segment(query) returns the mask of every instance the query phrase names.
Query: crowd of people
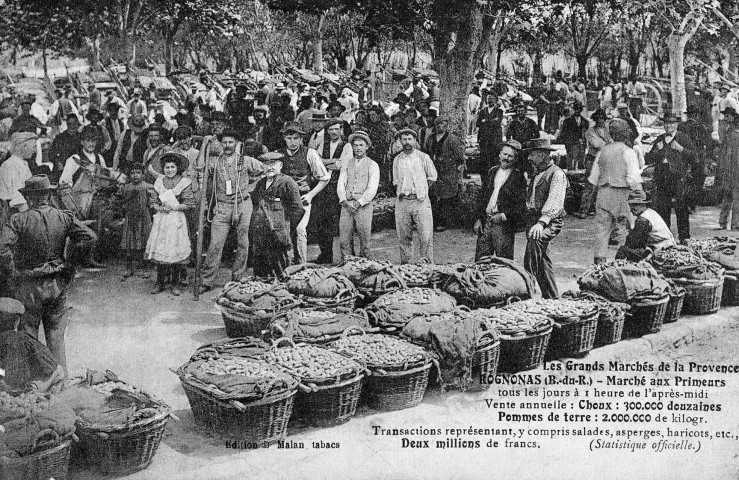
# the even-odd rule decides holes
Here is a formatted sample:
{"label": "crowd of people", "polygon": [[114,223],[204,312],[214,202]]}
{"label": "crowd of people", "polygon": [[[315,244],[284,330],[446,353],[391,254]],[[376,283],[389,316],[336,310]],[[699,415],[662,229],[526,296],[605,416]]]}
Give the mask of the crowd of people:
{"label": "crowd of people", "polygon": [[[216,276],[230,233],[237,239],[230,278],[240,280],[252,266],[255,276],[280,278],[289,264],[334,263],[334,237],[339,236],[339,257],[371,255],[373,202],[379,191],[396,196],[395,227],[402,264],[414,260],[413,237],[418,239],[420,261],[434,263],[434,234],[455,224],[459,183],[465,171],[465,141],[449,128],[449,120],[439,112],[437,82],[419,77],[388,106],[376,101],[368,83],[358,95],[347,88],[332,91],[301,85],[263,85],[256,94],[237,84],[220,111],[202,97],[191,97],[172,119],[151,111],[138,86],[127,104],[114,94],[92,93],[87,106],[79,106],[63,91],[44,119],[33,114],[33,99],[25,97],[9,129],[13,154],[0,165],[0,266],[7,275],[3,295],[20,299],[31,319],[23,325],[31,333],[43,323],[50,348],[64,366],[63,317],[67,286],[74,276],[72,265],[102,268],[99,241],[112,217],[122,219],[120,249],[129,260],[124,278],[156,268],[153,295],[169,289],[175,297],[181,295],[200,240],[207,244],[199,286],[200,294],[218,287]],[[718,145],[725,200],[719,221],[723,228],[738,198],[736,165],[739,160],[739,115],[721,88],[718,133],[715,139],[697,118],[697,109],[688,108],[686,121],[671,112],[662,119],[666,128],[647,153],[640,143],[638,118],[642,88],[634,81],[627,100],[589,114],[581,87],[570,88],[559,73],[547,87],[532,86],[537,121],[529,117],[527,105],[513,98],[510,107],[495,86],[474,85],[485,104],[468,111],[468,132],[478,132],[481,163],[482,194],[474,226],[478,236],[474,259],[495,255],[513,259],[516,232],[525,231],[524,267],[536,278],[545,299],[559,296],[548,245],[564,229],[568,169],[586,168],[587,183],[576,217],[594,216],[594,262],[605,262],[612,233],[624,225],[631,230],[616,257],[638,260],[657,248],[676,243],[669,228],[672,209],[676,212],[679,242],[690,238],[690,214],[697,189],[703,185],[704,167]],[[646,162],[655,166],[651,209],[642,185],[641,171]],[[38,161],[39,136],[56,128],[46,161]],[[307,258],[308,232],[312,223],[320,253],[316,259]],[[564,143],[568,156],[564,165],[555,165],[553,143]],[[570,108],[564,116],[553,106]],[[68,239],[74,248],[64,249]]]}

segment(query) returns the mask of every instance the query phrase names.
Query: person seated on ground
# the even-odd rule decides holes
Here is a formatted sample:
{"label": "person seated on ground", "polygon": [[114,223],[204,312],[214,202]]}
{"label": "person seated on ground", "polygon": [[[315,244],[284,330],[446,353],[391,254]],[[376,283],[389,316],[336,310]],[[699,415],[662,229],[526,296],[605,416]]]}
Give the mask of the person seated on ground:
{"label": "person seated on ground", "polygon": [[22,317],[25,313],[25,308],[21,302],[12,298],[0,298],[0,381],[11,389],[22,389],[30,388],[41,392],[50,391],[57,394],[61,389],[64,381],[64,371],[58,364],[47,347],[27,333],[17,331]]}
{"label": "person seated on ground", "polygon": [[635,218],[634,226],[627,236],[625,243],[617,252],[616,259],[623,259],[636,262],[642,260],[658,249],[676,245],[675,240],[669,228],[661,217],[656,211],[651,209],[643,191],[633,191],[628,200],[631,211]]}

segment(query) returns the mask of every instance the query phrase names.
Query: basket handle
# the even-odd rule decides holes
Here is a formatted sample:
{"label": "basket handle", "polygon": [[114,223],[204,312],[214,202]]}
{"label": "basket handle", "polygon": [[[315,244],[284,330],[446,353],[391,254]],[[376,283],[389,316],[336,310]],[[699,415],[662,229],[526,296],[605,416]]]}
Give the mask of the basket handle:
{"label": "basket handle", "polygon": [[353,311],[354,314],[362,316],[367,322],[368,324],[369,322],[369,317],[366,310],[359,308]]}
{"label": "basket handle", "polygon": [[522,300],[520,297],[516,296],[510,296],[506,301],[506,305],[511,305],[512,303],[516,303],[522,301]]}
{"label": "basket handle", "polygon": [[277,323],[273,323],[270,327],[270,336],[271,336],[276,339],[281,339],[286,338],[286,334],[285,329],[284,329],[279,325]]}
{"label": "basket handle", "polygon": [[273,340],[273,348],[279,348],[281,343],[286,342],[288,342],[292,348],[296,347],[295,343],[290,339],[286,337],[282,337],[276,340]]}
{"label": "basket handle", "polygon": [[342,333],[341,338],[347,338],[350,332],[354,330],[358,331],[360,335],[366,335],[366,333],[363,328],[360,327],[355,325],[352,325],[345,329]]}
{"label": "basket handle", "polygon": [[[57,443],[59,439],[59,434],[55,430],[51,429],[42,429],[35,437],[32,446],[32,452],[36,451],[40,444],[45,443]],[[46,438],[49,438],[44,442],[41,441]]]}
{"label": "basket handle", "polygon": [[457,307],[458,309],[463,311],[467,313],[469,313],[472,311],[471,308],[465,305],[458,305]]}

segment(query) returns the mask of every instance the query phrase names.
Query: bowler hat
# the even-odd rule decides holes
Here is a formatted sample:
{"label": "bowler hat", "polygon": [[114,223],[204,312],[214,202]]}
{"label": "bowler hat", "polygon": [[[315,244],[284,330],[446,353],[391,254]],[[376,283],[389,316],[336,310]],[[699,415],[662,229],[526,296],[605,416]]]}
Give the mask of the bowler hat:
{"label": "bowler hat", "polygon": [[93,109],[91,108],[87,113],[85,117],[88,121],[95,123],[97,123],[98,122],[104,118],[103,114],[97,109]]}
{"label": "bowler hat", "polygon": [[32,194],[37,194],[44,193],[56,190],[57,186],[51,184],[47,175],[43,174],[39,175],[35,175],[25,181],[24,187],[17,189],[21,194],[25,196]]}
{"label": "bowler hat", "polygon": [[266,164],[270,164],[279,161],[284,161],[284,154],[277,152],[269,152],[261,155],[258,158],[259,161]]}
{"label": "bowler hat", "polygon": [[551,143],[550,139],[546,138],[536,138],[538,139],[533,139],[528,142],[527,147],[523,151],[528,152],[538,150],[552,151],[556,151],[556,148],[551,147]]}
{"label": "bowler hat", "polygon": [[731,115],[736,117],[738,115],[736,110],[733,107],[729,106],[722,111],[720,112],[724,115]]}
{"label": "bowler hat", "polygon": [[418,133],[414,130],[410,128],[407,127],[400,130],[396,133],[395,138],[399,138],[401,136],[405,134],[409,134],[414,136],[416,138],[418,137]]}
{"label": "bowler hat", "polygon": [[600,108],[595,110],[591,117],[592,120],[596,121],[600,119],[604,120],[608,118],[606,113],[604,109]]}
{"label": "bowler hat", "polygon": [[395,98],[393,100],[394,103],[403,104],[408,103],[410,100],[408,96],[404,93],[403,94],[402,92],[397,94]]}
{"label": "bowler hat", "polygon": [[644,205],[652,203],[648,200],[647,200],[645,192],[642,190],[632,190],[629,195],[629,197],[627,201],[629,205]]}
{"label": "bowler hat", "polygon": [[334,107],[338,107],[340,108],[342,112],[346,111],[346,107],[342,104],[336,100],[332,102],[331,102],[328,107],[327,110],[332,110],[330,109]]}
{"label": "bowler hat", "polygon": [[370,138],[367,133],[361,130],[358,130],[349,136],[348,141],[351,145],[355,139],[359,139],[364,140],[369,148],[372,144],[372,142]]}
{"label": "bowler hat", "polygon": [[153,169],[159,174],[163,174],[163,168],[165,163],[172,162],[176,163],[178,167],[178,174],[187,171],[190,163],[188,158],[181,154],[173,152],[167,152],[160,156],[154,158],[151,164]]}
{"label": "bowler hat", "polygon": [[105,108],[110,111],[113,110],[119,110],[121,107],[119,103],[110,101]]}
{"label": "bowler hat", "polygon": [[302,128],[299,123],[294,121],[289,121],[291,122],[287,122],[281,132],[284,136],[291,133],[296,133],[300,135],[306,135],[306,132],[302,130]]}

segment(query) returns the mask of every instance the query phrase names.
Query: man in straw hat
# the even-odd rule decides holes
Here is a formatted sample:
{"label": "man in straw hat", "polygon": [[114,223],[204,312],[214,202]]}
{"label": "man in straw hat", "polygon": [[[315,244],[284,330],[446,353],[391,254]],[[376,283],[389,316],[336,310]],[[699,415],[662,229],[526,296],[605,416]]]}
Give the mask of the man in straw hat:
{"label": "man in straw hat", "polygon": [[203,266],[201,294],[215,288],[215,278],[225,243],[232,228],[237,230],[237,252],[232,267],[231,279],[237,281],[246,275],[249,250],[249,232],[253,208],[249,187],[251,180],[262,175],[266,170],[264,165],[253,157],[242,156],[237,148],[239,134],[230,128],[222,133],[221,142],[223,152],[209,163],[208,185],[203,190],[214,190],[210,205],[214,212],[211,227],[210,245]]}
{"label": "man in straw hat", "polygon": [[487,256],[493,255],[513,260],[516,229],[526,210],[526,181],[523,170],[519,168],[521,152],[521,144],[511,138],[501,146],[499,155],[500,165],[492,168],[487,176],[488,180],[483,192],[478,210],[478,217],[473,228],[478,235],[475,256],[475,261]]}
{"label": "man in straw hat", "polygon": [[568,181],[564,171],[555,165],[549,154],[556,149],[551,147],[549,139],[535,139],[530,141],[526,151],[535,170],[535,176],[528,186],[527,197],[526,234],[528,239],[524,258],[524,268],[536,278],[545,299],[558,298],[559,296],[552,265],[548,250],[549,244],[560,232],[563,227],[565,214],[564,203]]}
{"label": "man in straw hat", "polygon": [[649,207],[649,203],[643,190],[634,190],[629,194],[628,203],[632,214],[635,218],[633,227],[627,237],[624,245],[620,247],[616,255],[616,259],[624,259],[637,262],[642,260],[655,250],[675,245],[675,240],[669,228],[665,223],[660,215]]}
{"label": "man in straw hat", "polygon": [[723,144],[725,134],[728,128],[729,128],[730,120],[725,117],[724,111],[730,107],[735,111],[739,111],[739,103],[734,96],[730,95],[731,87],[728,83],[721,83],[718,88],[719,93],[718,97],[714,100],[714,106],[713,110],[714,114],[714,126],[713,137]]}
{"label": "man in straw hat", "polygon": [[[586,180],[590,176],[595,159],[599,151],[607,144],[611,142],[606,124],[607,116],[604,109],[599,108],[592,114],[591,119],[593,123],[585,133],[585,137],[587,145],[587,153],[584,160],[585,166],[585,176]],[[573,214],[576,218],[585,219],[594,207],[597,190],[596,186],[586,181],[582,192],[579,211]]]}
{"label": "man in straw hat", "polygon": [[337,188],[337,194],[341,207],[341,211],[339,228],[340,232],[340,248],[342,261],[349,255],[355,255],[354,242],[354,232],[358,235],[360,244],[358,257],[369,257],[373,211],[373,206],[372,202],[377,192],[380,178],[380,172],[378,164],[366,155],[368,150],[372,143],[368,135],[362,131],[358,131],[349,137],[349,143],[352,149],[352,158],[342,162]]}
{"label": "man in straw hat", "polygon": [[313,200],[326,186],[331,178],[319,154],[313,149],[307,147],[303,144],[306,134],[297,122],[287,122],[282,132],[286,147],[278,151],[284,155],[282,172],[293,179],[298,184],[305,212],[302,219],[293,230],[294,262],[299,265],[307,262],[307,227],[311,214]]}
{"label": "man in straw hat", "polygon": [[26,201],[20,191],[26,180],[32,176],[29,165],[29,161],[35,158],[37,137],[34,133],[26,132],[18,132],[11,136],[12,147],[11,156],[0,165],[0,228],[12,214],[24,211],[28,208]]}
{"label": "man in straw hat", "polygon": [[728,125],[723,142],[719,149],[718,160],[718,168],[716,172],[716,182],[720,188],[722,199],[719,221],[719,229],[723,230],[727,227],[729,217],[731,213],[731,229],[739,231],[739,112],[728,106],[722,113]]}
{"label": "man in straw hat", "polygon": [[630,191],[640,189],[642,181],[639,169],[637,156],[633,149],[626,144],[631,133],[628,125],[623,119],[614,119],[608,126],[611,143],[604,145],[595,158],[588,182],[597,187],[596,212],[595,219],[596,237],[594,249],[594,260],[596,264],[605,262],[608,249],[609,238],[620,218],[625,217],[631,222],[631,214],[627,204]]}
{"label": "man in straw hat", "polygon": [[656,138],[650,151],[646,156],[647,163],[655,165],[653,203],[654,210],[660,214],[669,228],[671,215],[674,207],[677,221],[678,235],[681,243],[690,238],[689,210],[693,173],[697,165],[693,143],[687,135],[678,131],[678,126],[681,120],[677,115],[669,114],[662,118],[665,126],[665,133]]}
{"label": "man in straw hat", "polygon": [[396,136],[400,139],[403,149],[393,160],[392,176],[393,182],[396,187],[397,197],[395,212],[396,232],[398,237],[401,263],[405,264],[411,261],[414,231],[418,233],[421,259],[433,264],[433,218],[429,193],[430,188],[437,179],[438,174],[430,157],[414,147],[418,134],[408,127],[399,131]]}
{"label": "man in straw hat", "polygon": [[47,346],[67,374],[65,346],[66,312],[66,289],[74,277],[74,268],[64,256],[68,238],[76,248],[89,249],[95,243],[96,234],[75,218],[72,212],[57,209],[49,206],[50,194],[56,189],[44,174],[28,178],[20,192],[28,202],[29,210],[17,214],[10,218],[0,234],[0,271],[9,278],[14,297],[24,304],[26,312],[21,324],[23,329],[34,337],[38,336],[39,326],[43,323]]}

